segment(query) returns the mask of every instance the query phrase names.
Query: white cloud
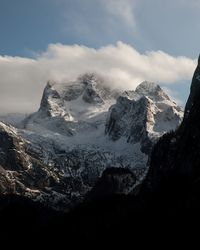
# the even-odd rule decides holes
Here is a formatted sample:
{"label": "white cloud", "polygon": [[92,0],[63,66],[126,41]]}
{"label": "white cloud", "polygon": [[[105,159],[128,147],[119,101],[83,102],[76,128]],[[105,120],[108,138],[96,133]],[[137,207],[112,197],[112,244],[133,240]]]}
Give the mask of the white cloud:
{"label": "white cloud", "polygon": [[70,46],[59,44],[50,44],[46,52],[39,54],[33,59],[17,57],[0,57],[0,112],[27,112],[36,110],[39,105],[43,89],[48,79],[59,81],[66,81],[75,79],[77,76],[86,72],[96,72],[107,78],[110,85],[124,89],[133,89],[141,82],[145,80],[171,84],[191,79],[197,61],[184,57],[173,57],[161,51],[146,52],[142,54],[129,45],[119,42],[115,45],[110,45],[97,49],[90,48],[76,45]]}

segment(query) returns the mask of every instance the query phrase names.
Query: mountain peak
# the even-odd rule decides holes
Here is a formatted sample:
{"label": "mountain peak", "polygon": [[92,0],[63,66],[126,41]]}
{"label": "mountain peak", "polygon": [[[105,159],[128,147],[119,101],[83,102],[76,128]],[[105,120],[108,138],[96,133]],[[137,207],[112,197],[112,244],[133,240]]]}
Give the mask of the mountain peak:
{"label": "mountain peak", "polygon": [[137,87],[135,91],[127,91],[122,94],[117,100],[116,104],[111,107],[109,113],[106,125],[105,131],[112,140],[117,141],[123,137],[127,138],[127,142],[135,144],[140,142],[141,148],[144,153],[149,153],[154,142],[158,138],[164,133],[172,129],[176,129],[182,121],[182,112],[180,108],[173,102],[161,88],[160,86],[154,83],[150,82],[143,82]]}
{"label": "mountain peak", "polygon": [[57,83],[55,81],[49,80],[48,79],[46,86],[46,88],[51,88]]}
{"label": "mountain peak", "polygon": [[138,85],[135,91],[137,93],[141,95],[147,96],[153,100],[153,101],[157,101],[170,100],[170,98],[168,96],[162,89],[159,85],[153,82],[152,82],[145,81]]}
{"label": "mountain peak", "polygon": [[113,104],[116,99],[119,95],[118,91],[110,89],[107,82],[102,77],[94,73],[88,74],[89,73],[79,76],[76,81],[71,82],[59,83],[48,81],[48,82],[44,90],[39,112],[40,117],[62,117],[68,121],[79,120],[86,114],[89,116],[94,116],[95,113],[98,113],[98,109],[103,110],[104,108],[109,109],[106,106]]}
{"label": "mountain peak", "polygon": [[144,89],[148,91],[154,91],[159,88],[161,87],[157,84],[153,82],[145,81],[144,81],[138,85],[136,89],[137,90],[139,91],[140,89]]}
{"label": "mountain peak", "polygon": [[84,74],[79,76],[78,79],[79,82],[86,85],[91,84],[95,84],[102,83],[104,81],[102,77],[99,75],[95,73],[86,73]]}
{"label": "mountain peak", "polygon": [[193,76],[190,90],[190,94],[188,100],[186,104],[185,110],[185,114],[184,118],[188,118],[188,117],[190,114],[192,108],[198,100],[199,99],[200,91],[200,55],[198,59],[198,64],[195,71]]}

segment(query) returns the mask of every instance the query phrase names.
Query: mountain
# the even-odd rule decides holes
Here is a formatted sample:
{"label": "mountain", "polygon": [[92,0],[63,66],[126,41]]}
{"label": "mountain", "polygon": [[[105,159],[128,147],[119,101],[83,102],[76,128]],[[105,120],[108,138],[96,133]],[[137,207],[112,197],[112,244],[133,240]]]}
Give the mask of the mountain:
{"label": "mountain", "polygon": [[61,207],[69,207],[69,202],[66,195],[62,195],[62,190],[59,190],[61,178],[59,178],[59,174],[50,167],[46,165],[30,154],[27,150],[27,142],[19,135],[18,130],[11,126],[6,125],[0,122],[0,189],[0,194],[5,195],[12,194],[31,198],[31,199],[36,201],[38,200],[43,203],[47,206],[52,207],[59,209]]}
{"label": "mountain", "polygon": [[117,99],[117,103],[111,107],[107,121],[106,126],[106,132],[112,140],[116,140],[125,137],[128,143],[133,144],[139,143],[141,151],[144,153],[149,154],[151,150],[153,143],[162,135],[168,131],[176,129],[180,125],[182,118],[182,112],[180,108],[173,102],[170,99],[164,91],[157,84],[149,82],[143,82],[137,87],[135,91],[127,91]]}
{"label": "mountain", "polygon": [[177,203],[180,202],[182,207],[188,206],[195,207],[199,206],[199,199],[200,185],[199,181],[200,175],[200,153],[199,155],[200,147],[200,119],[199,121],[200,112],[200,58],[199,58],[197,67],[194,74],[192,81],[190,95],[186,105],[183,122],[180,127],[175,131],[167,134],[162,137],[154,147],[150,160],[150,168],[142,189],[144,194],[148,195],[153,194],[151,195],[157,194],[167,200],[166,195],[171,201],[174,196]]}
{"label": "mountain", "polygon": [[69,214],[68,223],[72,217],[73,234],[90,243],[93,238],[98,244],[101,239],[107,242],[124,244],[130,241],[134,246],[138,243],[149,247],[149,245],[162,247],[163,241],[165,245],[190,246],[199,242],[199,234],[198,229],[200,221],[200,153],[200,62],[200,57],[192,81],[190,95],[186,105],[183,122],[175,131],[171,131],[165,134],[155,143],[149,158],[149,167],[147,175],[141,183],[135,188],[133,193],[128,195],[123,195],[133,180],[128,170],[124,169],[110,169],[106,170],[89,195],[89,200],[84,205],[80,206]]}
{"label": "mountain", "polygon": [[[181,110],[156,83],[143,82],[133,91],[124,92],[111,89],[105,79],[93,74],[86,74],[78,78],[75,82],[61,83],[48,82],[44,90],[39,111],[26,117],[17,128],[1,123],[1,151],[0,158],[2,186],[1,193],[22,195],[41,202],[48,206],[63,210],[68,209],[84,200],[85,196],[97,183],[102,175],[108,186],[114,185],[108,181],[111,171],[117,178],[112,192],[131,193],[136,185],[143,179],[147,170],[147,159],[155,142],[165,133],[177,128],[181,122],[183,114]],[[126,185],[127,179],[131,181],[131,185]],[[119,168],[118,171],[112,168]],[[125,181],[125,184],[119,183]]]}
{"label": "mountain", "polygon": [[[94,245],[102,243],[115,245],[119,243],[137,245],[152,245],[161,247],[163,243],[168,246],[192,245],[199,242],[199,235],[198,228],[200,221],[199,209],[200,205],[200,153],[200,58],[192,80],[190,95],[186,105],[183,121],[174,131],[168,131],[156,141],[149,156],[147,174],[142,182],[136,186],[137,180],[132,168],[121,167],[115,168],[106,168],[89,193],[84,194],[85,202],[80,204],[68,213],[58,213],[44,207],[40,204],[29,199],[13,195],[0,197],[1,238],[8,246],[10,242],[23,244],[27,241],[33,243],[49,245],[56,244],[56,246],[71,243],[74,248],[76,243],[84,245],[89,243]],[[3,194],[13,193],[22,194],[23,188],[29,185],[29,197],[34,200],[30,193],[37,186],[40,193],[50,190],[46,197],[52,197],[52,192],[60,181],[62,175],[54,175],[60,173],[60,169],[52,168],[44,163],[42,150],[49,147],[49,134],[39,135],[34,131],[23,129],[19,129],[0,123],[0,189]],[[133,114],[129,108],[132,99],[132,107],[136,108],[133,104],[146,97],[146,89],[151,89],[154,84],[144,83],[139,88],[146,84],[143,96],[139,97],[137,91],[128,91],[124,93],[120,93],[115,102],[110,107],[105,120],[105,137],[114,144],[121,138],[125,138],[128,145],[131,145],[129,123],[123,123],[128,113]],[[42,118],[40,122],[41,109],[37,113],[32,115],[21,124],[29,129],[34,129],[34,122],[38,126],[36,130],[46,132],[46,124]],[[41,141],[45,143],[44,136],[48,136],[46,143],[43,148],[38,147],[38,154],[34,154],[30,146],[35,140],[34,148]],[[124,99],[124,95],[127,99],[122,113],[118,111],[119,99]],[[107,129],[111,115],[116,108],[116,113],[113,128]],[[116,123],[123,124],[124,132],[115,134]],[[163,98],[163,93],[157,85],[157,93],[161,93],[154,100],[153,105],[157,105],[158,99]],[[51,182],[47,185],[47,176],[57,180],[57,184]],[[52,119],[47,108],[43,119]],[[66,183],[63,179],[61,186],[69,182],[69,178]],[[65,138],[70,138],[77,135],[69,135]],[[48,205],[45,199],[42,204]],[[150,90],[148,98],[153,99],[154,95],[150,98]],[[26,139],[32,135],[32,140]],[[35,181],[40,179],[40,185]]]}

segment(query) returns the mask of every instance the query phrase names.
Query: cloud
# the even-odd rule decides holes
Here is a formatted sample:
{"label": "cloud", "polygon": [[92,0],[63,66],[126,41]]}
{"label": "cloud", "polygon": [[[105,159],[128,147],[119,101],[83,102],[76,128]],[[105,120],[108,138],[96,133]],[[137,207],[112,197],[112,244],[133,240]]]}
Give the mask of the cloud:
{"label": "cloud", "polygon": [[134,13],[134,4],[136,0],[103,0],[104,6],[105,4],[106,9],[110,14],[118,17],[127,24],[134,27],[136,24]]}
{"label": "cloud", "polygon": [[95,72],[107,78],[110,86],[114,88],[133,89],[144,80],[153,81],[158,83],[171,84],[191,79],[197,61],[184,57],[174,57],[161,51],[154,51],[141,54],[131,46],[119,41],[116,45],[110,45],[96,49],[83,46],[73,45],[73,46],[58,44],[51,44],[45,52],[35,55],[34,59],[27,58],[2,56],[0,58],[0,112],[31,112],[37,110],[42,94],[43,89],[46,83],[49,79],[61,82],[65,82],[73,80],[78,76],[86,72]]}
{"label": "cloud", "polygon": [[135,15],[136,3],[139,0],[70,0],[51,0],[58,10],[58,17],[60,28],[60,33],[67,39],[69,38],[74,41],[81,41],[81,43],[86,44],[90,46],[100,46],[109,43],[114,43],[119,40],[119,36],[125,38],[129,41],[133,40],[139,33],[137,28]]}

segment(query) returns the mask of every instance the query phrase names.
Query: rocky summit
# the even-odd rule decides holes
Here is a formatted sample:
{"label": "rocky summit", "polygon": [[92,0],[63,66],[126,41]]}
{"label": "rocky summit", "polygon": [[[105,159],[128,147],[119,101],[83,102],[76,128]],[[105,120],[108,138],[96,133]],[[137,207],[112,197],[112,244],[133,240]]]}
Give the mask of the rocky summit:
{"label": "rocky summit", "polygon": [[[111,89],[107,81],[95,74],[85,74],[73,82],[62,83],[48,82],[44,90],[39,110],[25,118],[16,128],[0,123],[0,175],[1,182],[0,190],[1,194],[18,194],[41,202],[48,206],[61,210],[66,210],[81,202],[92,188],[101,186],[99,179],[102,175],[105,184],[114,187],[112,192],[131,193],[136,185],[143,179],[148,168],[147,159],[155,142],[165,133],[175,129],[180,125],[183,115],[181,108],[172,101],[159,85],[154,83],[146,82],[141,83],[135,90],[125,91]],[[114,185],[110,180],[112,172],[116,176]],[[126,182],[130,179],[130,183],[124,184],[119,182]]]}

